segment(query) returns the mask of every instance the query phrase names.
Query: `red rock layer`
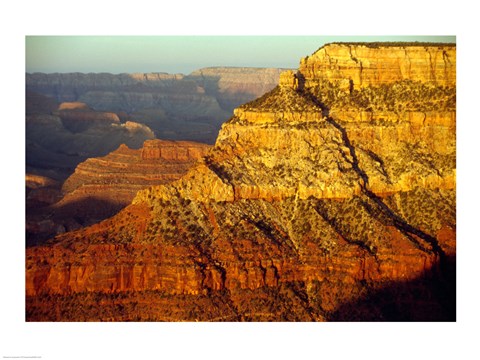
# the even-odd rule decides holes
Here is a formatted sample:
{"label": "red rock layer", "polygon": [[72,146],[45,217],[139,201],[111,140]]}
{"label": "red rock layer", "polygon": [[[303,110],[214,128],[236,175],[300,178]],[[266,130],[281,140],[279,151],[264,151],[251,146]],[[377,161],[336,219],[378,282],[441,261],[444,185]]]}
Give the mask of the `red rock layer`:
{"label": "red rock layer", "polygon": [[191,166],[209,151],[210,145],[192,142],[180,142],[157,140],[147,140],[142,148],[137,150],[129,148],[125,145],[121,145],[117,150],[104,157],[88,159],[77,167],[73,175],[66,180],[62,189],[66,193],[63,199],[53,207],[59,213],[76,218],[83,223],[97,222],[113,214],[130,203],[138,191],[154,185],[165,184],[178,179],[187,172]]}
{"label": "red rock layer", "polygon": [[[105,191],[108,187],[114,189],[132,186],[130,203],[138,189],[169,182],[179,178],[197,161],[202,157],[207,154],[211,146],[204,144],[192,142],[181,142],[158,140],[147,140],[141,149],[135,150],[122,145],[116,150],[105,157],[88,159],[77,167],[73,175],[66,180],[63,186],[63,192],[70,193],[82,187],[91,186],[103,186]],[[101,195],[100,190],[97,194],[94,190],[90,195],[95,196]]]}
{"label": "red rock layer", "polygon": [[[345,320],[454,320],[455,268],[455,114],[454,91],[449,71],[446,83],[432,81],[431,74],[411,80],[431,64],[417,49],[401,48],[405,56],[401,58],[396,44],[391,46],[394,61],[411,64],[408,77],[385,84],[381,65],[372,73],[365,88],[337,91],[335,81],[352,81],[350,69],[340,66],[345,56],[344,45],[326,47],[327,57],[312,56],[308,69],[301,67],[296,80],[290,72],[280,87],[241,108],[222,128],[214,148],[178,181],[140,191],[129,206],[113,217],[91,227],[58,236],[47,246],[27,249],[26,265],[27,319],[79,319],[78,307],[84,298],[92,305],[90,294],[111,305],[105,314],[98,306],[88,310],[88,318],[116,320]],[[351,50],[363,64],[385,64],[386,74],[391,73],[385,46],[361,56],[364,47],[360,45]],[[145,153],[146,159],[187,157],[190,152],[157,149],[149,146]],[[376,115],[366,119],[349,111],[364,109]],[[395,98],[389,103],[388,94],[399,89],[404,100]],[[427,54],[437,53],[438,47],[428,45]],[[402,100],[407,104],[400,112],[394,111]],[[455,52],[450,46],[448,56],[452,62]],[[152,308],[141,313],[144,302]],[[331,79],[327,75],[330,68],[335,70]]]}
{"label": "red rock layer", "polygon": [[[171,294],[198,294],[205,290],[216,290],[257,289],[265,286],[274,287],[283,282],[334,281],[337,287],[350,284],[360,281],[368,282],[413,280],[427,272],[434,271],[438,265],[438,257],[415,248],[395,227],[388,227],[377,236],[387,236],[391,242],[392,250],[383,249],[374,255],[340,238],[341,248],[329,254],[314,241],[306,241],[301,250],[302,254],[293,254],[286,244],[276,245],[268,242],[268,238],[230,240],[221,236],[209,254],[207,250],[192,244],[168,244],[164,242],[147,244],[139,243],[145,234],[150,214],[146,208],[131,207],[118,216],[114,221],[109,221],[85,230],[81,235],[94,237],[111,230],[130,226],[137,231],[133,243],[102,243],[90,244],[82,242],[80,237],[73,235],[73,240],[68,247],[61,246],[33,248],[28,252],[26,294],[30,296],[46,293],[59,294],[90,291],[107,292],[156,290]],[[456,239],[450,228],[441,228],[443,239],[442,246],[446,247]],[[147,218],[127,225],[127,219],[140,213]],[[345,300],[330,298],[330,302]]]}
{"label": "red rock layer", "polygon": [[122,145],[115,151],[101,158],[91,158],[78,165],[74,173],[64,183],[62,188],[63,196],[59,188],[59,184],[55,182],[56,186],[47,186],[54,181],[48,182],[45,178],[31,175],[27,176],[27,186],[33,187],[27,194],[27,203],[31,205],[27,214],[27,233],[30,240],[54,235],[62,232],[74,230],[86,225],[90,225],[111,216],[130,203],[138,191],[154,185],[165,184],[178,179],[197,161],[208,152],[211,147],[205,144],[190,142],[180,142],[156,140],[144,142],[144,147],[140,149],[130,149],[126,145]]}
{"label": "red rock layer", "polygon": [[193,142],[181,141],[173,142],[175,141],[154,140],[145,142],[141,152],[141,156],[143,160],[158,160],[186,162],[196,161],[204,156],[208,153],[210,146]]}

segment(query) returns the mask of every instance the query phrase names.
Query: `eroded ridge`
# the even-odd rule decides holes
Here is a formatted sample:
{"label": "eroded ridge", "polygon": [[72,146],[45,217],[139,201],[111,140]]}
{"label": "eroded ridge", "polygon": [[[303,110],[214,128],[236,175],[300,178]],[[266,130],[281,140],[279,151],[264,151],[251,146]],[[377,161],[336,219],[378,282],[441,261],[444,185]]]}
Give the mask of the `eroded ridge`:
{"label": "eroded ridge", "polygon": [[[435,83],[430,75],[418,78],[421,86],[410,86],[411,78],[432,66],[416,48],[391,46],[393,64],[401,69],[412,67],[400,80],[388,61],[386,45],[375,47],[351,45],[330,45],[301,63],[298,72],[289,72],[281,78],[280,85],[262,97],[239,108],[231,119],[224,124],[213,149],[183,177],[172,184],[152,187],[139,192],[131,205],[115,216],[93,227],[54,238],[50,246],[30,248],[27,252],[27,319],[71,319],[150,320],[257,321],[392,320],[455,320],[455,275],[456,181],[455,102],[452,96],[452,69],[450,65],[432,67],[444,73]],[[405,99],[415,98],[416,91],[424,92],[424,85],[433,91],[421,98],[400,109],[394,97],[392,106],[364,109],[356,103],[356,91],[367,91],[378,104],[393,90],[402,93]],[[357,72],[360,61],[363,69],[371,69],[371,77],[362,77],[362,86],[357,88],[349,66]],[[442,46],[425,45],[429,55],[440,54]],[[455,50],[450,45],[446,51],[451,65],[455,63]],[[77,311],[80,301],[90,306],[81,316]],[[106,304],[101,308],[94,305],[99,298]],[[329,93],[321,90],[330,86],[336,90]],[[385,63],[385,71],[373,64]],[[324,74],[331,67],[334,75]],[[344,98],[355,104],[346,106]]]}

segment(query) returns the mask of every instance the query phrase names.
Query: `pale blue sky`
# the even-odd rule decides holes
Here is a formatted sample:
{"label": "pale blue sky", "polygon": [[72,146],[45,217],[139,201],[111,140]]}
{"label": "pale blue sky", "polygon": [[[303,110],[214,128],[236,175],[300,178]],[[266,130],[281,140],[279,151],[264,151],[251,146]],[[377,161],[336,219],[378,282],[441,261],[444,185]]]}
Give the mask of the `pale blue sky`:
{"label": "pale blue sky", "polygon": [[339,41],[412,41],[455,42],[455,36],[282,36],[26,36],[26,72],[109,72],[113,73],[150,72],[189,73],[196,69],[211,66],[240,66],[297,68],[301,57],[308,56],[325,43]]}

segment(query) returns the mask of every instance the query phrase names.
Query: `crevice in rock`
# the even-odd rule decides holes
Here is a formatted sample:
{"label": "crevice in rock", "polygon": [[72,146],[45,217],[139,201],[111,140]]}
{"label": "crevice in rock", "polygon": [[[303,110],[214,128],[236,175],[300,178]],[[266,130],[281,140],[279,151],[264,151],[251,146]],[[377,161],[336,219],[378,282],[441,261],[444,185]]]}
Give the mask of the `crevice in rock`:
{"label": "crevice in rock", "polygon": [[365,149],[359,146],[357,146],[358,149],[362,151],[366,154],[378,164],[378,170],[385,178],[387,182],[387,183],[392,184],[390,177],[385,168],[385,165],[383,159],[379,157],[379,156],[369,149]]}
{"label": "crevice in rock", "polygon": [[324,220],[326,222],[348,243],[354,245],[358,246],[374,257],[376,256],[374,249],[369,247],[365,242],[359,240],[355,240],[351,238],[342,230],[341,225],[338,220],[334,217],[329,215],[325,208],[318,203],[313,208]]}
{"label": "crevice in rock", "polygon": [[[419,242],[412,237],[412,234],[418,237],[430,245],[435,253],[439,255],[441,262],[446,255],[439,245],[437,239],[416,228],[409,224],[385,204],[380,197],[379,197],[369,189],[368,177],[364,170],[360,167],[358,159],[355,151],[355,147],[351,144],[346,131],[343,127],[332,118],[328,116],[327,121],[341,132],[345,147],[346,145],[350,150],[350,154],[352,158],[351,164],[353,169],[363,181],[359,183],[363,193],[375,203],[380,211],[389,218],[391,219],[395,227],[399,229],[411,241],[417,246],[419,246]],[[428,249],[423,248],[424,251],[428,251]]]}
{"label": "crevice in rock", "polygon": [[207,272],[210,267],[214,269],[220,273],[221,277],[221,289],[225,289],[226,274],[226,270],[220,262],[216,259],[214,257],[208,247],[204,246],[198,242],[195,242],[191,245],[197,250],[201,257],[205,258],[207,262],[203,262],[194,257],[193,259],[194,263],[201,269],[202,279],[202,288],[209,288],[204,285],[207,278]]}
{"label": "crevice in rock", "polygon": [[[395,227],[400,231],[418,248],[426,252],[432,251],[439,256],[440,266],[444,265],[445,253],[439,244],[437,239],[416,228],[408,223],[385,204],[382,199],[369,189],[369,178],[365,171],[361,167],[356,152],[355,146],[353,146],[348,136],[346,129],[329,115],[329,109],[310,93],[310,99],[315,102],[318,106],[322,108],[326,117],[326,122],[333,126],[340,132],[343,143],[349,150],[351,161],[341,152],[343,157],[351,166],[360,179],[360,186],[362,193],[368,197],[374,203],[381,214],[389,218]],[[371,253],[373,252],[362,242],[350,239],[345,239],[366,249]],[[319,214],[326,219],[325,220],[333,225],[337,231],[338,225],[336,228],[335,219],[330,219],[324,216],[320,210]],[[431,246],[431,251],[423,246],[414,236],[422,240]]]}
{"label": "crevice in rock", "polygon": [[207,156],[205,156],[204,161],[204,163],[208,168],[210,170],[226,185],[231,187],[233,193],[235,194],[235,187],[233,183],[233,178],[229,172],[228,172],[224,166],[219,163],[214,161],[211,157]]}
{"label": "crevice in rock", "polygon": [[300,306],[304,309],[306,313],[310,317],[311,321],[315,321],[317,313],[313,308],[310,303],[310,299],[308,294],[305,288],[305,282],[298,283],[292,282],[285,285],[290,289],[300,302]]}
{"label": "crevice in rock", "polygon": [[355,172],[359,175],[363,182],[364,183],[359,184],[363,187],[367,187],[369,179],[367,175],[364,170],[360,168],[358,158],[356,154],[356,149],[351,143],[349,139],[348,135],[345,129],[330,116],[326,118],[326,121],[337,129],[341,134],[343,145],[347,147],[351,157],[350,161],[347,156],[346,157],[342,150],[341,154],[344,160],[350,164]]}
{"label": "crevice in rock", "polygon": [[[280,249],[286,246],[292,250],[296,254],[298,254],[298,250],[295,244],[289,237],[287,242],[287,237],[283,237],[277,230],[268,224],[268,223],[261,219],[257,220],[249,219],[248,217],[244,217],[246,221],[256,227],[260,232]],[[283,238],[284,241],[278,241]]]}

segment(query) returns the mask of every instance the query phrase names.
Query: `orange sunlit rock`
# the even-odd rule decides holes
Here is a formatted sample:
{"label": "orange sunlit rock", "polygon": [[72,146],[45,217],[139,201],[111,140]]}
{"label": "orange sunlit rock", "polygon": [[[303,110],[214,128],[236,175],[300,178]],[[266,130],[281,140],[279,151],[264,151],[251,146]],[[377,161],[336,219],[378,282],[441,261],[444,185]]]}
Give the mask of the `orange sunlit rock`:
{"label": "orange sunlit rock", "polygon": [[[48,245],[27,248],[26,262],[27,320],[262,321],[455,320],[456,156],[455,45],[395,44],[328,44],[301,61],[298,71],[281,76],[281,85],[261,97],[238,108],[231,119],[224,123],[213,148],[179,180],[139,191],[130,205],[114,216],[90,227],[56,236]],[[148,141],[141,153],[144,159],[182,160],[199,149],[158,147]],[[116,156],[130,150],[121,147]]]}

